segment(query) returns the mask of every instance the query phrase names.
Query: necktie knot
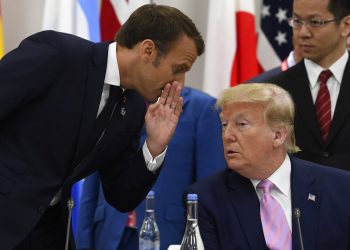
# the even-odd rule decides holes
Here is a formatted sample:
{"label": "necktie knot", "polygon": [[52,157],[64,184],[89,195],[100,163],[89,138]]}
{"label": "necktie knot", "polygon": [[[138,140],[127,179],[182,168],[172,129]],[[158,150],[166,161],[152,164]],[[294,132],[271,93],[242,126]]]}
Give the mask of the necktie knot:
{"label": "necktie knot", "polygon": [[263,193],[270,193],[273,188],[274,184],[270,181],[267,179],[260,181],[258,185],[257,186],[258,188],[263,190]]}
{"label": "necktie knot", "polygon": [[328,80],[332,75],[332,72],[329,70],[325,70],[321,72],[319,76],[320,85],[322,84],[326,84]]}
{"label": "necktie knot", "polygon": [[115,103],[116,102],[119,100],[123,93],[123,89],[121,87],[117,86],[110,85],[110,88],[108,100],[107,102],[110,101]]}

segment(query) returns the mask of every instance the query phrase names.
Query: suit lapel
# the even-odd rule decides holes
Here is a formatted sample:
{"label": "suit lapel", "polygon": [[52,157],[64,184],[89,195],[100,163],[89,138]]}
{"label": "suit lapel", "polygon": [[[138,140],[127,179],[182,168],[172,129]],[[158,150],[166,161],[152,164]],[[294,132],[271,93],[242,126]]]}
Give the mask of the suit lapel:
{"label": "suit lapel", "polygon": [[[315,179],[312,174],[306,171],[307,167],[300,161],[292,157],[291,158],[292,166],[291,179],[292,201],[292,213],[294,208],[299,208],[301,213],[300,217],[301,231],[303,240],[304,248],[307,249],[315,249],[315,244],[317,239],[317,235],[319,220],[319,207],[321,196],[319,188]],[[293,249],[300,249],[300,241],[298,235],[298,230],[296,220],[293,216],[292,221],[292,231]]]}
{"label": "suit lapel", "polygon": [[104,82],[104,78],[106,70],[107,57],[108,51],[108,43],[103,43],[101,44],[97,44],[95,49],[93,61],[93,65],[88,69],[87,76],[85,95],[83,106],[84,108],[82,112],[81,127],[78,137],[77,150],[75,156],[74,165],[76,165],[80,162],[82,157],[86,154],[88,149],[86,146],[92,129],[95,121],[101,97]]}
{"label": "suit lapel", "polygon": [[304,63],[304,60],[290,70],[288,73],[293,82],[289,82],[289,85],[287,85],[286,88],[292,96],[296,105],[296,114],[300,116],[300,117],[306,124],[309,128],[310,133],[312,134],[321,145],[323,145],[323,141],[320,128],[311,94],[310,88],[310,84]]}
{"label": "suit lapel", "polygon": [[332,123],[328,140],[328,144],[333,140],[336,135],[337,132],[340,128],[342,124],[350,112],[350,101],[349,97],[350,89],[350,61],[348,58],[348,61],[344,71],[343,77],[336,106],[335,112],[333,116]]}
{"label": "suit lapel", "polygon": [[258,250],[259,249],[266,249],[266,245],[263,233],[262,228],[260,217],[260,203],[257,196],[253,186],[249,180],[239,175],[234,172],[230,172],[228,179],[231,190],[229,194],[231,202],[233,206],[238,219],[242,227],[244,233],[247,239],[248,244],[250,245],[250,249]]}

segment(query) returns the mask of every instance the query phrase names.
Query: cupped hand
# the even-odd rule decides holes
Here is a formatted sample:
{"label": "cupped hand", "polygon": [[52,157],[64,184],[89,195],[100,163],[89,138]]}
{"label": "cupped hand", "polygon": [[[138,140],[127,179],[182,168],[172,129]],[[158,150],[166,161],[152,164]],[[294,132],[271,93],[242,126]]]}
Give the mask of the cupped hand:
{"label": "cupped hand", "polygon": [[157,156],[164,151],[175,131],[180,116],[182,112],[183,98],[180,96],[182,88],[178,82],[174,81],[173,83],[167,83],[159,99],[156,103],[149,105],[145,118],[146,130],[147,136],[146,140],[148,148],[153,157]]}

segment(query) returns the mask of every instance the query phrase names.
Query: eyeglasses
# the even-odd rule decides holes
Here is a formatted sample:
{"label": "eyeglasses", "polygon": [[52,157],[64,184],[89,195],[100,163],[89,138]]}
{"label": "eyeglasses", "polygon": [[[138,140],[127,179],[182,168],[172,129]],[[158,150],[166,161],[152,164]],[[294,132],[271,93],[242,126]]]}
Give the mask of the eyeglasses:
{"label": "eyeglasses", "polygon": [[303,26],[301,25],[305,25],[310,28],[318,28],[323,26],[326,25],[326,24],[337,20],[337,18],[326,20],[304,20],[296,18],[289,18],[288,21],[289,26],[295,29],[299,29]]}

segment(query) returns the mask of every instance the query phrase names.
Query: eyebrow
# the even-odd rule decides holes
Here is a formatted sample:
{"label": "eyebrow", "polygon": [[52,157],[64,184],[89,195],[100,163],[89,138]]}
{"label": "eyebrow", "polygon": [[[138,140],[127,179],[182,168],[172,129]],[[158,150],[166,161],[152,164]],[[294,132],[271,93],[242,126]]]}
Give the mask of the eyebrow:
{"label": "eyebrow", "polygon": [[[322,18],[322,15],[318,14],[313,14],[309,16],[308,15],[307,19],[318,18]],[[293,11],[293,16],[294,16],[299,19],[302,19],[299,15],[294,12]]]}

